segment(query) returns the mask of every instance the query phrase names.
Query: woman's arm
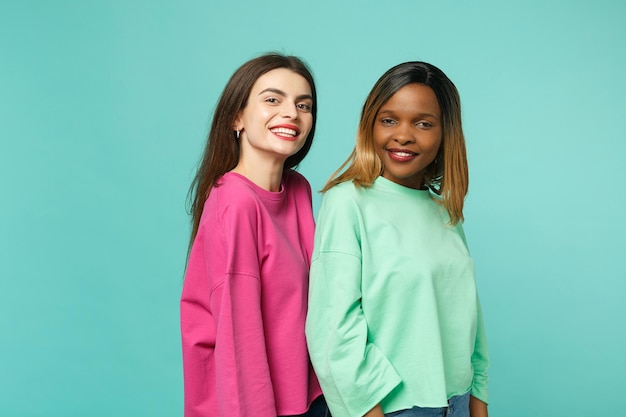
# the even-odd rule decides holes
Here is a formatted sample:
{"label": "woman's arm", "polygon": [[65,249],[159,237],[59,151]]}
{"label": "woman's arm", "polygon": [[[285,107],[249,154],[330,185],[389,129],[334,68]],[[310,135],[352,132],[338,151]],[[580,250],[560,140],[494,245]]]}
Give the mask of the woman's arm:
{"label": "woman's arm", "polygon": [[488,417],[488,409],[487,404],[473,396],[470,396],[470,417]]}
{"label": "woman's arm", "polygon": [[477,296],[476,302],[477,304],[477,320],[476,337],[474,345],[474,351],[471,358],[472,365],[474,372],[471,393],[472,397],[484,404],[488,403],[488,370],[490,362],[485,329],[480,301]]}
{"label": "woman's arm", "polygon": [[214,207],[207,212],[209,217],[202,221],[190,257],[181,300],[181,322],[185,392],[185,417],[223,416],[234,417],[261,416],[265,417],[276,416],[273,388],[268,365],[261,308],[261,287],[259,275],[259,263],[255,244],[257,231],[255,210],[238,203],[225,209]]}
{"label": "woman's arm", "polygon": [[361,305],[361,285],[362,277],[360,239],[360,227],[357,214],[358,210],[349,196],[342,195],[342,191],[333,194],[334,189],[326,194],[319,214],[310,280],[309,305],[306,328],[307,341],[312,362],[333,417],[346,417],[363,416],[385,398],[402,380],[383,353],[368,338],[368,326]]}

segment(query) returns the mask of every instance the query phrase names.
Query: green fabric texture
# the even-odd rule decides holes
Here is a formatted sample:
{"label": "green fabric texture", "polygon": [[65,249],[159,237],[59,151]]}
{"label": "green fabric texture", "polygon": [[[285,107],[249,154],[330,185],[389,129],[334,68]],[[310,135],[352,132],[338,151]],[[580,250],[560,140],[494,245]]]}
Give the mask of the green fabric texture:
{"label": "green fabric texture", "polygon": [[312,361],[334,417],[362,416],[379,402],[385,413],[418,406],[425,407],[444,407],[450,397],[468,392],[487,403],[487,384],[488,352],[480,305],[476,289],[474,266],[469,254],[461,224],[451,227],[447,213],[429,191],[410,189],[379,177],[370,188],[356,187],[350,182],[337,185],[326,193],[319,213],[311,268],[307,338]]}

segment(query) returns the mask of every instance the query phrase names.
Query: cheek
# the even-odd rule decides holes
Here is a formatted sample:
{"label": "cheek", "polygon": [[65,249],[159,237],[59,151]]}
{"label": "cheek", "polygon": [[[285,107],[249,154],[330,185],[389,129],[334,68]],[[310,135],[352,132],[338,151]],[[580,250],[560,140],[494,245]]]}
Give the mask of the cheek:
{"label": "cheek", "polygon": [[436,154],[437,153],[438,153],[441,147],[442,142],[440,139],[434,142],[436,143],[433,144],[433,148]]}
{"label": "cheek", "polygon": [[259,106],[255,108],[248,112],[247,118],[249,122],[256,123],[264,123],[268,121],[273,117],[275,112],[273,112],[271,108]]}
{"label": "cheek", "polygon": [[372,144],[373,144],[373,150],[374,152],[382,162],[383,158],[384,160],[385,154],[384,145],[379,142],[375,140],[374,140]]}
{"label": "cheek", "polygon": [[442,143],[442,135],[441,133],[437,133],[432,136],[429,141],[431,150],[435,153],[437,153],[441,147]]}
{"label": "cheek", "polygon": [[303,128],[305,128],[308,134],[312,128],[313,126],[313,118],[311,114],[310,113],[306,113],[306,116],[303,116],[303,119],[304,123]]}
{"label": "cheek", "polygon": [[383,146],[385,142],[385,139],[380,129],[376,127],[375,126],[372,132],[372,141],[374,146],[377,150]]}

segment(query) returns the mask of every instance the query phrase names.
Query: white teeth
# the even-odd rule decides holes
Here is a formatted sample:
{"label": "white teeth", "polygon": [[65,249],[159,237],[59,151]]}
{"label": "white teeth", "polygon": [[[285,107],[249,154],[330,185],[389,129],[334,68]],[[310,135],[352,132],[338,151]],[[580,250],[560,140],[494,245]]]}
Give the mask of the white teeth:
{"label": "white teeth", "polygon": [[395,155],[403,157],[408,157],[413,155],[412,153],[402,152],[393,152]]}
{"label": "white teeth", "polygon": [[287,128],[279,127],[280,128],[275,128],[271,129],[271,132],[275,133],[291,135],[292,136],[296,136],[297,132],[295,130]]}

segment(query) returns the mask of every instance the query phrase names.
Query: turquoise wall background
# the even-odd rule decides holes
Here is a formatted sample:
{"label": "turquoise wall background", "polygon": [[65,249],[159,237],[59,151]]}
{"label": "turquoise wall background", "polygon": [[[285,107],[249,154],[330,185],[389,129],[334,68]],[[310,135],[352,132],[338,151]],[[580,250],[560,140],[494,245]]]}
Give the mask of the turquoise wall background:
{"label": "turquoise wall background", "polygon": [[[0,1],[0,416],[182,416],[182,378],[178,322],[178,308],[189,228],[185,205],[187,190],[205,140],[211,113],[226,80],[242,62],[272,49],[305,57],[315,72],[319,90],[319,121],[315,144],[300,169],[317,190],[352,150],[361,105],[373,83],[387,68],[406,60],[426,60],[444,69],[461,91],[472,178],[466,209],[466,229],[476,265],[492,355],[490,415],[516,417],[598,415],[617,410],[625,376],[626,215],[626,125],[626,2],[612,1],[396,1],[237,2],[191,1]],[[316,211],[322,197],[315,196]]]}

